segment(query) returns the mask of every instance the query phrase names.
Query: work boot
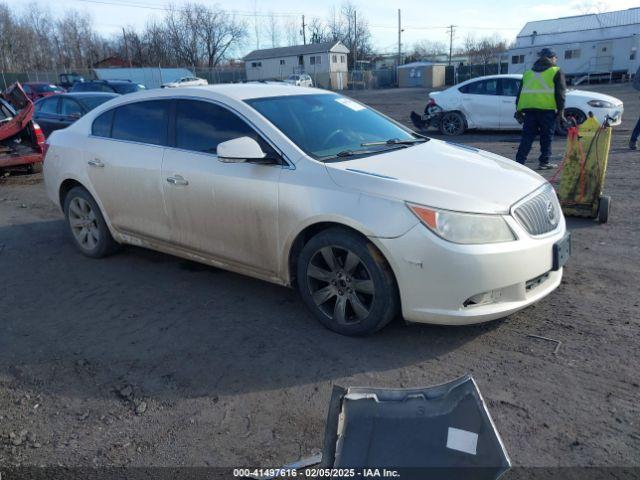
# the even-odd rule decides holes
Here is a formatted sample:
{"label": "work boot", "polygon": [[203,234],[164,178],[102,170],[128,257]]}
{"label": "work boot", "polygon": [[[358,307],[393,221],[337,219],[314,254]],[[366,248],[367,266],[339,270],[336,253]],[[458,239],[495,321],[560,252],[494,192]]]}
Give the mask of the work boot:
{"label": "work boot", "polygon": [[632,150],[637,150],[637,142],[635,141],[630,141],[629,144],[629,149]]}
{"label": "work boot", "polygon": [[557,167],[557,164],[549,163],[542,163],[538,165],[538,170],[548,170],[553,169]]}

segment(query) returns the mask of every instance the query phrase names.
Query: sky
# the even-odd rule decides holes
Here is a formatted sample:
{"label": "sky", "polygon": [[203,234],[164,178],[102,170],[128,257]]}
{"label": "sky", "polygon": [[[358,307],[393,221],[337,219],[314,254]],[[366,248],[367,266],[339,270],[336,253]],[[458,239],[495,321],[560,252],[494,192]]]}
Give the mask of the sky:
{"label": "sky", "polygon": [[[401,10],[403,32],[402,37],[403,51],[409,50],[419,40],[449,42],[449,32],[446,26],[455,25],[454,46],[459,45],[469,33],[478,37],[497,34],[509,41],[514,39],[525,23],[529,21],[640,7],[640,0],[490,0],[393,0],[351,0],[361,15],[368,19],[374,47],[380,53],[397,52],[398,41],[397,34],[398,23],[397,10]],[[56,0],[53,15],[71,8],[91,13],[96,30],[107,35],[119,35],[123,27],[143,28],[150,18],[162,16],[169,2],[165,0]],[[170,3],[178,6],[189,1],[218,7],[235,13],[250,25],[250,38],[237,54],[242,55],[257,47],[253,27],[255,10],[260,15],[276,14],[282,22],[296,21],[300,24],[303,13],[307,21],[313,17],[327,18],[332,7],[340,8],[341,0],[316,0],[312,2],[293,0],[174,0]],[[264,32],[260,44],[261,48],[271,47],[270,42]],[[8,0],[8,5],[23,5],[27,3],[16,0]],[[51,0],[34,0],[38,3],[52,6]]]}

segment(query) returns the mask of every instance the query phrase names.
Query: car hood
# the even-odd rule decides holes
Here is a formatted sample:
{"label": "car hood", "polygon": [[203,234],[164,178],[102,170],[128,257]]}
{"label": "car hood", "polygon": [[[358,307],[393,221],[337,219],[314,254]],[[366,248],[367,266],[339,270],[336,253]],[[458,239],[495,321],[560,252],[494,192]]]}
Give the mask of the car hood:
{"label": "car hood", "polygon": [[567,91],[567,99],[581,100],[585,102],[591,100],[598,100],[607,101],[617,106],[622,106],[623,102],[619,99],[615,97],[605,94],[597,92],[582,90],[578,90],[572,89]]}
{"label": "car hood", "polygon": [[475,213],[508,213],[512,205],[545,183],[544,178],[527,168],[509,159],[471,147],[431,139],[426,143],[358,159],[326,163],[329,175],[339,186],[377,195],[443,209]]}

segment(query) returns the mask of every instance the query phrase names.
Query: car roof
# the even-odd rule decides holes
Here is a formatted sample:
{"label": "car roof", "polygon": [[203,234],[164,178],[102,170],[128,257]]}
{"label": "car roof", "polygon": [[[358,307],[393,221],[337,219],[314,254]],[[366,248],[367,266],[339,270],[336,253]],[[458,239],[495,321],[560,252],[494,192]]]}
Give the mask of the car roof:
{"label": "car roof", "polygon": [[490,75],[478,77],[475,77],[455,85],[456,87],[477,81],[483,80],[504,78],[521,79],[523,74],[497,74],[495,75]]}
{"label": "car roof", "polygon": [[125,95],[127,100],[139,99],[164,98],[168,98],[180,96],[190,96],[206,98],[215,98],[221,96],[240,101],[248,99],[302,95],[335,94],[334,92],[314,88],[302,87],[294,87],[284,84],[242,83],[244,84],[225,84],[191,87],[183,87],[176,91],[173,89],[153,89],[145,90]]}
{"label": "car roof", "polygon": [[111,98],[116,97],[121,95],[116,93],[106,92],[96,92],[86,91],[84,92],[71,92],[60,95],[64,96],[78,98],[99,97],[104,96],[102,97],[107,97]]}

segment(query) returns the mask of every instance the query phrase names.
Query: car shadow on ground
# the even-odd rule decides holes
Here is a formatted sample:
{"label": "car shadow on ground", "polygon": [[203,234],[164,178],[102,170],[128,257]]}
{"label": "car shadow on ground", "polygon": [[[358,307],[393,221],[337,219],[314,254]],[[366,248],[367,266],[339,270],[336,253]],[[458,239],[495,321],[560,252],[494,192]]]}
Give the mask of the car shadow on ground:
{"label": "car shadow on ground", "polygon": [[[465,327],[406,326],[398,320],[371,338],[347,338],[326,330],[303,308],[296,291],[140,248],[126,247],[116,255],[98,261],[79,255],[67,237],[63,221],[48,221],[0,228],[1,258],[0,281],[4,288],[0,330],[0,375],[10,379],[19,374],[24,382],[59,394],[84,397],[112,395],[112,388],[124,382],[136,384],[152,395],[165,399],[251,392],[338,379],[361,373],[391,370],[437,358],[501,326],[501,322]],[[21,268],[29,258],[30,264],[40,265],[39,271]]]}

